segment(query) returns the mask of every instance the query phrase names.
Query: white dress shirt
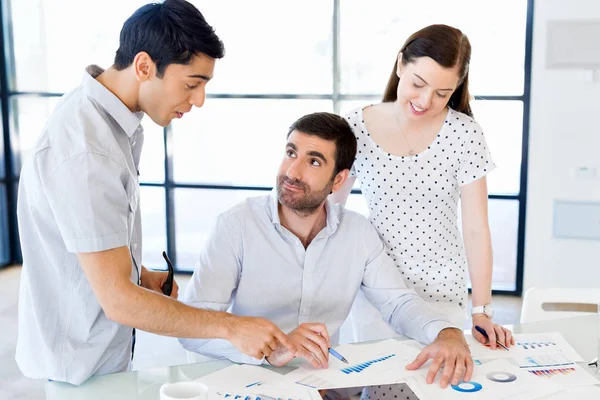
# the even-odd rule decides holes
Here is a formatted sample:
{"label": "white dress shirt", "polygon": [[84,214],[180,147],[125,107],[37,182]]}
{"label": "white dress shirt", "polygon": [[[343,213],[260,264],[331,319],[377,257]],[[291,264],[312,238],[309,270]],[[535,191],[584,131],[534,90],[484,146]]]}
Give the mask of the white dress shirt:
{"label": "white dress shirt", "polygon": [[[397,332],[426,343],[432,342],[441,330],[453,326],[416,294],[413,289],[409,289],[386,252],[377,232],[364,216],[326,202],[327,221],[325,229],[319,232],[306,249],[297,237],[280,224],[277,195],[274,189],[269,196],[250,198],[219,216],[203,250],[191,280],[180,300],[195,307],[223,311],[228,310],[235,315],[264,317],[276,323],[286,334],[305,322],[324,323],[335,344],[339,328],[348,315],[358,291],[362,290],[369,300]],[[235,362],[258,363],[262,361],[242,354],[225,340],[179,339],[186,349],[213,357],[225,357]]]}

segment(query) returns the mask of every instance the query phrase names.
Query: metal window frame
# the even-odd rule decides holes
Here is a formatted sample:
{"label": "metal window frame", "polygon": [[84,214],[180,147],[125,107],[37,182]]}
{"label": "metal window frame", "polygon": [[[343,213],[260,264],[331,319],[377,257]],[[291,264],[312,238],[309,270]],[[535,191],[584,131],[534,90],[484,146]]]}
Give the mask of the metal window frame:
{"label": "metal window frame", "polygon": [[[10,1],[4,1],[0,13],[0,78],[2,122],[4,137],[4,156],[6,176],[0,182],[6,184],[8,211],[10,251],[10,262],[22,262],[19,245],[16,215],[16,190],[18,178],[14,173],[14,154],[19,154],[11,144],[11,123],[10,102],[13,97],[31,96],[38,97],[58,97],[63,93],[43,92],[27,92],[14,90],[15,75],[11,20]],[[496,290],[492,293],[521,296],[523,287],[523,281],[527,185],[530,101],[534,0],[527,0],[527,10],[525,42],[524,84],[523,95],[499,96],[475,96],[475,100],[504,100],[521,101],[523,105],[523,119],[522,150],[519,195],[490,195],[489,199],[519,201],[516,272],[515,291]],[[171,150],[173,142],[173,133],[171,127],[163,129],[165,179],[163,183],[142,182],[140,186],[165,188],[165,199],[167,250],[178,272],[190,273],[177,267],[175,212],[175,190],[181,188],[193,189],[246,190],[268,191],[273,188],[268,186],[236,186],[212,184],[185,184],[175,182],[173,175],[173,154]],[[331,94],[213,94],[206,97],[216,99],[289,99],[332,100],[334,112],[339,113],[341,101],[349,100],[380,99],[380,95],[358,95],[342,94],[340,88],[340,0],[332,0],[333,12],[332,19],[333,41],[332,45],[333,81]],[[352,193],[360,193],[360,190],[353,190]]]}
{"label": "metal window frame", "polygon": [[14,75],[13,70],[10,65],[10,58],[6,56],[12,52],[12,28],[10,19],[8,17],[10,14],[10,5],[8,1],[4,1],[0,6],[0,106],[2,117],[2,126],[4,149],[4,155],[3,153],[5,174],[0,181],[6,187],[5,194],[6,214],[0,217],[6,218],[8,229],[8,241],[9,255],[7,264],[0,261],[0,268],[16,262],[21,262],[20,249],[18,236],[16,212],[16,191],[17,183],[13,171],[12,153],[10,136],[9,111],[10,86],[9,77]]}

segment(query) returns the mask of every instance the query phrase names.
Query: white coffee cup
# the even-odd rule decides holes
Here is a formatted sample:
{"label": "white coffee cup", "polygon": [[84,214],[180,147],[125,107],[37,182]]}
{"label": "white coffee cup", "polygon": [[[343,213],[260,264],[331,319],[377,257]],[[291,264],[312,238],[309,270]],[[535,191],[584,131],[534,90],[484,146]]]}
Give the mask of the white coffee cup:
{"label": "white coffee cup", "polygon": [[208,397],[208,390],[207,386],[199,382],[183,381],[184,382],[168,383],[163,384],[160,389],[160,400],[206,400]]}

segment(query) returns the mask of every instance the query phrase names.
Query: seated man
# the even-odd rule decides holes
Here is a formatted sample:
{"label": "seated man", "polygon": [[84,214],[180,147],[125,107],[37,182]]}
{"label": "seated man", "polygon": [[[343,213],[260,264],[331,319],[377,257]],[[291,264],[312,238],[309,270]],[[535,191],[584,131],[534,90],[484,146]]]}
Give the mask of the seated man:
{"label": "seated man", "polygon": [[[329,341],[328,331],[335,334],[347,316],[360,288],[395,331],[424,343],[431,343],[408,368],[416,369],[433,357],[427,380],[430,384],[441,365],[445,364],[441,385],[456,384],[464,377],[468,382],[472,372],[472,361],[462,331],[454,327],[407,286],[386,252],[377,232],[364,216],[327,202],[328,194],[338,190],[347,178],[356,154],[356,139],[348,123],[341,117],[328,113],[314,113],[300,118],[290,128],[284,156],[278,173],[276,189],[266,196],[250,198],[219,216],[203,250],[189,285],[180,300],[194,307],[223,311],[228,310],[235,315],[264,317],[278,325],[301,350],[298,354],[317,367],[327,367]],[[179,339],[185,349],[214,357],[224,357],[236,362],[259,364],[263,361],[242,354],[224,340]],[[275,341],[270,345],[274,352],[265,360],[271,365],[282,366],[295,357]]]}

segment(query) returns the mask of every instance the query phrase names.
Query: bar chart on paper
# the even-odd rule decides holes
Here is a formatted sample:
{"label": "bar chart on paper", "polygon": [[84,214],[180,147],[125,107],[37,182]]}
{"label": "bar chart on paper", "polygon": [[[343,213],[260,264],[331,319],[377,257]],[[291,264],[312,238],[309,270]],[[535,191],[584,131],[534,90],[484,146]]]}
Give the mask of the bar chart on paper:
{"label": "bar chart on paper", "polygon": [[532,375],[538,377],[541,381],[548,382],[550,381],[564,386],[571,387],[592,385],[596,385],[600,383],[597,379],[580,366],[576,364],[572,364],[568,366],[552,368],[543,367],[529,368],[525,369]]}
{"label": "bar chart on paper", "polygon": [[538,342],[534,341],[516,341],[516,345],[519,346],[524,350],[531,350],[543,348],[547,348],[551,347],[556,346],[556,343],[551,341],[542,341]]}
{"label": "bar chart on paper", "polygon": [[389,359],[396,356],[395,354],[391,354],[382,357],[364,362],[360,364],[355,365],[341,369],[341,371],[345,374],[357,373],[361,373],[364,370],[372,365]]}
{"label": "bar chart on paper", "polygon": [[557,369],[552,369],[534,370],[530,370],[529,372],[536,376],[546,378],[551,378],[555,376],[556,375],[567,375],[576,371],[575,368],[559,368]]}
{"label": "bar chart on paper", "polygon": [[349,361],[350,365],[345,364],[334,358],[330,358],[328,369],[314,369],[307,363],[286,375],[296,383],[310,388],[323,389],[391,383],[397,382],[402,378],[406,365],[412,361],[418,355],[419,350],[405,343],[404,344],[392,339],[370,344],[347,344],[339,346],[336,350]]}
{"label": "bar chart on paper", "polygon": [[226,392],[222,392],[218,391],[217,393],[216,391],[217,397],[218,396],[224,399],[233,400],[260,400],[261,398],[267,400],[272,398],[270,397],[262,397],[255,395],[236,394],[235,392],[230,393]]}

